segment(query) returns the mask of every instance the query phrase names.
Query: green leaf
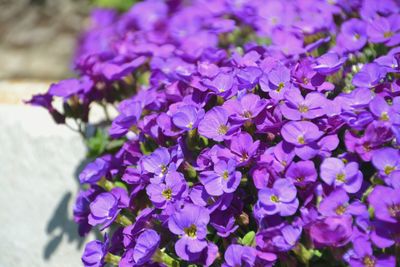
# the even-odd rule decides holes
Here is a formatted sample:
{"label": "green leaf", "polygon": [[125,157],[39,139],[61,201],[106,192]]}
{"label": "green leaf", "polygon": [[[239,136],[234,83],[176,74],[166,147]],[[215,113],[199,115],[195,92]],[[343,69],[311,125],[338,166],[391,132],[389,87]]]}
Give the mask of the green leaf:
{"label": "green leaf", "polygon": [[252,246],[254,242],[255,238],[255,232],[253,231],[251,231],[247,233],[241,240],[241,244],[247,246]]}
{"label": "green leaf", "polygon": [[121,11],[125,11],[129,9],[136,1],[137,0],[94,0],[92,1],[94,5],[102,7],[111,8],[117,9]]}
{"label": "green leaf", "polygon": [[97,129],[95,135],[87,140],[87,144],[89,151],[89,157],[97,157],[101,155],[105,152],[108,141],[108,137],[107,133],[103,130],[99,129]]}

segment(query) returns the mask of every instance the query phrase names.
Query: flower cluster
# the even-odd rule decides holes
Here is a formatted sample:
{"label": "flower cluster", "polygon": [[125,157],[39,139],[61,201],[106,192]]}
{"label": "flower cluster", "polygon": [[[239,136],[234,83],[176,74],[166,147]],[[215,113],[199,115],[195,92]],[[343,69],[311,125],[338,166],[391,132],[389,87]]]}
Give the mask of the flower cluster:
{"label": "flower cluster", "polygon": [[[80,123],[87,122],[91,104],[98,103],[107,108],[117,103],[118,115],[107,128],[110,139],[121,141],[114,149],[102,151],[78,176],[83,187],[75,203],[74,216],[82,236],[94,227],[107,232],[103,241],[93,241],[87,244],[82,260],[86,267],[103,266],[107,263],[122,266],[271,266],[278,263],[282,266],[348,264],[352,266],[395,266],[400,246],[400,50],[400,7],[396,0],[369,0],[229,1],[225,0],[161,1],[149,0],[135,4],[127,13],[119,14],[112,10],[94,10],[90,28],[83,35],[73,64],[80,76],[53,84],[46,94],[34,96],[28,103],[45,107],[60,124],[73,117]],[[64,111],[56,110],[51,103],[54,97],[63,97]]]}

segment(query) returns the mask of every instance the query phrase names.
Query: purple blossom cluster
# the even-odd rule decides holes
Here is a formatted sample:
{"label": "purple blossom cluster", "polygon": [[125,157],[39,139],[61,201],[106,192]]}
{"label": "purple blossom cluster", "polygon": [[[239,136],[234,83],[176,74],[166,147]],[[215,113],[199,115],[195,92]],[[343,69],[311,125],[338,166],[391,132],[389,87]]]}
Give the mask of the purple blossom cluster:
{"label": "purple blossom cluster", "polygon": [[[104,239],[87,243],[82,259],[85,267],[98,267],[110,263],[121,267],[142,266],[313,266],[395,266],[400,263],[400,45],[400,3],[394,0],[367,0],[229,1],[225,0],[161,1],[147,0],[136,4],[124,14],[105,9],[93,11],[91,25],[81,38],[74,62],[79,77],[61,81],[52,85],[46,94],[33,96],[29,103],[47,108],[59,124],[69,117],[86,124],[92,102],[108,107],[117,104],[118,115],[107,128],[110,138],[123,141],[115,151],[103,153],[86,166],[79,176],[83,188],[76,200],[73,214],[81,235],[85,235],[94,227],[105,232]],[[56,110],[51,103],[56,96],[63,99],[64,111]]]}

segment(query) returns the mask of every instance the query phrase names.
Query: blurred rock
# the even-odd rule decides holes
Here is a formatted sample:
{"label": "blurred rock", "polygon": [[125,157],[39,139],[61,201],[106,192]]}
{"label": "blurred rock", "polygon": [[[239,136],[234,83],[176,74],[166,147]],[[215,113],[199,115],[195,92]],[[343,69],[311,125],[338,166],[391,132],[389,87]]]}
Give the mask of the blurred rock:
{"label": "blurred rock", "polygon": [[57,79],[72,75],[70,66],[71,59],[79,32],[84,28],[85,20],[89,11],[89,2],[84,0],[0,0],[0,63],[0,79],[13,78],[22,78]]}

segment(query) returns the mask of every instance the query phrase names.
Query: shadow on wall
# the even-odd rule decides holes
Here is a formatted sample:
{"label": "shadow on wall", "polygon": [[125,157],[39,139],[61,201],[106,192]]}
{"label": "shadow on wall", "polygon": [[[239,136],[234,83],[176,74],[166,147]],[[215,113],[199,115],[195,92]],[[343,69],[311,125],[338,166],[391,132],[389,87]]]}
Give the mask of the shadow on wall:
{"label": "shadow on wall", "polygon": [[[68,243],[76,242],[76,249],[80,250],[85,241],[85,237],[79,236],[78,231],[78,226],[72,218],[72,208],[75,201],[72,197],[73,196],[72,192],[66,192],[61,198],[58,204],[56,209],[47,224],[46,231],[47,235],[51,237],[44,249],[43,253],[43,257],[45,260],[49,260],[59,247],[63,239],[67,237]],[[82,160],[77,167],[74,173],[74,178],[77,184],[79,188],[79,183],[78,176],[88,162],[87,160]]]}
{"label": "shadow on wall", "polygon": [[46,232],[51,237],[50,241],[46,245],[43,254],[44,259],[48,260],[58,248],[63,238],[67,238],[69,243],[73,242],[77,242],[77,249],[81,248],[85,238],[81,238],[78,234],[77,226],[73,220],[68,216],[71,214],[70,205],[72,193],[67,191],[61,199],[57,207],[47,225]]}

